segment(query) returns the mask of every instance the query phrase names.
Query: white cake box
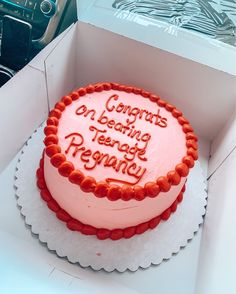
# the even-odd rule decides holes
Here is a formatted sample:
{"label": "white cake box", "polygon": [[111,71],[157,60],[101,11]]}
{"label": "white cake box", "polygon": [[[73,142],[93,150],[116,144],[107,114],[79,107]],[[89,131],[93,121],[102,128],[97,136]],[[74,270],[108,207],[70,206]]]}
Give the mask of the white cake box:
{"label": "white cake box", "polygon": [[[234,293],[234,277],[236,273],[236,255],[234,249],[236,245],[236,215],[234,211],[236,187],[234,179],[234,171],[236,167],[236,115],[235,111],[236,97],[236,49],[214,40],[146,18],[104,8],[105,1],[90,1],[85,7],[79,6],[80,21],[71,27],[56,39],[10,81],[0,89],[0,136],[1,140],[0,165],[0,185],[1,189],[0,224],[1,243],[6,259],[3,270],[11,272],[12,278],[23,287],[28,283],[19,273],[24,269],[27,274],[32,276],[35,283],[31,287],[38,287],[39,281],[33,278],[37,276],[48,279],[50,293],[59,286],[67,292],[82,289],[91,293],[153,293],[175,293],[200,294]],[[95,272],[72,265],[50,253],[32,237],[20,218],[14,195],[13,181],[14,169],[17,159],[17,153],[30,135],[46,119],[48,111],[60,97],[77,87],[97,81],[114,81],[126,84],[133,84],[155,92],[181,109],[194,127],[200,139],[200,157],[205,177],[208,181],[208,207],[204,225],[185,249],[168,261],[148,269],[135,272],[113,273]],[[4,287],[6,294],[12,285],[9,279],[0,287]],[[10,265],[16,263],[12,272]]]}

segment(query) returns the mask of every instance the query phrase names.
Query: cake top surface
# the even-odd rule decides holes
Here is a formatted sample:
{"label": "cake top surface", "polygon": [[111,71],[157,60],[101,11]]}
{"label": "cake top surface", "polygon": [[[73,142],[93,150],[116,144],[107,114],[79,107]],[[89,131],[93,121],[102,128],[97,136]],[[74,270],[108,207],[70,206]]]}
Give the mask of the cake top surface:
{"label": "cake top surface", "polygon": [[[53,120],[55,116],[58,120],[57,133],[45,131],[46,135],[57,135],[57,144],[60,148],[60,152],[69,164],[66,169],[76,170],[98,182],[102,182],[108,185],[144,186],[148,183],[158,183],[157,179],[161,177],[163,181],[167,180],[166,184],[171,184],[167,176],[171,170],[174,178],[183,176],[186,171],[182,172],[185,168],[189,168],[196,156],[196,143],[197,139],[189,123],[175,107],[163,101],[157,96],[141,89],[109,83],[100,83],[95,85],[80,89],[62,98],[62,102],[57,103],[55,108],[50,115]],[[177,171],[175,166],[183,164]],[[182,161],[187,156],[188,160]]]}
{"label": "cake top surface", "polygon": [[92,176],[97,180],[120,184],[124,183],[132,185],[138,184],[143,185],[147,182],[154,180],[159,175],[164,175],[169,171],[175,168],[176,163],[181,161],[186,152],[185,135],[177,120],[167,111],[161,108],[155,103],[139,95],[113,90],[87,94],[68,106],[61,117],[58,130],[59,145],[69,161],[73,163],[76,169],[80,169],[85,174]]}

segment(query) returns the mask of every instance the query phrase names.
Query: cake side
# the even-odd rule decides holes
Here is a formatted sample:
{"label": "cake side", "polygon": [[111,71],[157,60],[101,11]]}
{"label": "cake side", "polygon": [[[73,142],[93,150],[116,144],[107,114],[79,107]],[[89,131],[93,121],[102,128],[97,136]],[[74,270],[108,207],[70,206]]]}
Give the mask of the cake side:
{"label": "cake side", "polygon": [[40,190],[41,197],[47,204],[48,208],[54,212],[59,220],[65,222],[68,229],[75,231],[80,232],[86,235],[96,235],[97,239],[104,240],[109,238],[113,240],[118,240],[122,238],[130,238],[137,234],[141,234],[150,229],[153,229],[157,227],[161,221],[167,221],[171,215],[171,214],[175,212],[179,203],[182,201],[185,190],[185,184],[182,188],[180,192],[173,203],[164,211],[159,215],[147,221],[123,228],[118,228],[117,225],[115,229],[102,228],[104,227],[97,228],[97,222],[95,227],[91,225],[86,223],[84,223],[73,217],[64,210],[52,196],[49,190],[48,190],[44,176],[44,155],[40,161],[40,166],[37,170],[36,174],[37,178],[37,185]]}
{"label": "cake side", "polygon": [[197,158],[197,138],[189,123],[175,107],[165,102],[155,95],[141,89],[112,83],[101,83],[81,88],[62,98],[50,113],[45,130],[45,146],[44,166],[45,184],[56,203],[74,219],[97,228],[104,228],[109,230],[122,229],[147,222],[163,213],[172,207],[176,205],[177,198],[183,188],[190,168],[194,167],[194,162]]}
{"label": "cake side", "polygon": [[[106,197],[100,198],[96,197],[91,193],[86,193],[80,190],[80,189],[77,185],[73,185],[65,178],[60,176],[60,174],[56,171],[55,173],[55,168],[46,168],[44,171],[46,185],[52,196],[63,209],[69,213],[71,217],[78,220],[84,224],[88,224],[97,228],[105,228],[110,230],[119,228],[122,229],[140,224],[148,221],[157,216],[158,216],[172,205],[181,191],[187,178],[182,178],[179,184],[180,185],[172,186],[168,193],[164,192],[160,192],[158,196],[153,198],[147,197],[142,200],[131,199],[127,201],[120,199],[116,201],[111,201]],[[44,158],[44,166],[50,167],[50,159],[46,155]]]}

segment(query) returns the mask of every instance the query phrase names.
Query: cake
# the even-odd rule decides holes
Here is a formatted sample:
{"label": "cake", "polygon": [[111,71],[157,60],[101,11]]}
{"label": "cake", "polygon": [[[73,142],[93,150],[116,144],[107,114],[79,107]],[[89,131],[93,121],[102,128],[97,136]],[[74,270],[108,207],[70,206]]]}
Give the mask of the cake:
{"label": "cake", "polygon": [[56,213],[57,218],[65,223],[68,229],[87,235],[94,235],[101,240],[109,238],[113,240],[124,238],[129,238],[155,228],[160,222],[165,221],[176,211],[178,204],[182,201],[188,174],[198,157],[197,148],[197,138],[190,123],[179,110],[156,95],[140,88],[113,83],[98,83],[78,89],[63,97],[50,112],[44,130],[45,135],[44,142],[45,146],[37,173],[37,183],[42,199],[46,201],[49,208]]}

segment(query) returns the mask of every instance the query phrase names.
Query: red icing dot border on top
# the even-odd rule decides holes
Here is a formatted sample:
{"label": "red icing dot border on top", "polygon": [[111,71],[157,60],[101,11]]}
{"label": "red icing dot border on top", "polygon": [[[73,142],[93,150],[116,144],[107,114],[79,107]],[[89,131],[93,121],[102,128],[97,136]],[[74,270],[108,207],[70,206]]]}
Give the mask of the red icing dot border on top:
{"label": "red icing dot border on top", "polygon": [[97,228],[90,225],[85,224],[77,220],[72,217],[64,210],[60,207],[58,203],[54,200],[47,187],[44,177],[44,172],[43,168],[44,162],[43,156],[40,161],[40,165],[36,172],[37,181],[37,185],[40,190],[40,194],[42,199],[46,202],[48,207],[56,214],[57,218],[66,223],[67,228],[73,231],[77,231],[82,233],[86,235],[95,235],[98,239],[102,240],[107,239],[118,240],[122,238],[126,238],[127,239],[133,237],[134,235],[141,234],[150,229],[156,228],[161,221],[165,221],[169,219],[170,215],[176,211],[178,204],[182,201],[185,190],[185,184],[181,191],[175,200],[170,207],[166,209],[163,213],[157,216],[146,222],[134,226],[121,229],[115,229],[111,230],[104,228]]}
{"label": "red icing dot border on top", "polygon": [[[70,182],[79,186],[80,186],[81,190],[87,193],[92,193],[99,198],[107,197],[111,201],[115,201],[120,199],[127,201],[131,199],[135,199],[140,201],[147,197],[153,198],[158,196],[160,192],[166,192],[170,190],[171,186],[179,184],[182,177],[186,177],[188,175],[189,171],[194,165],[194,161],[198,159],[198,152],[197,137],[187,119],[183,117],[182,112],[177,109],[173,106],[154,94],[140,88],[117,84],[119,83],[99,83],[78,89],[66,96],[62,97],[61,101],[56,103],[54,109],[52,109],[47,120],[47,125],[44,130],[45,136],[44,142],[45,146],[45,151],[50,160],[52,165],[58,169],[58,171],[62,176],[67,177]],[[172,113],[173,117],[177,120],[186,136],[186,145],[187,151],[181,162],[176,165],[174,170],[168,172],[166,175],[158,177],[156,180],[146,183],[143,187],[138,185],[130,186],[125,185],[121,186],[111,184],[101,181],[97,182],[95,178],[85,175],[79,170],[74,168],[73,164],[67,160],[65,155],[61,153],[61,149],[58,143],[57,133],[59,121],[63,112],[67,106],[88,93],[106,91],[111,89],[140,95]]]}

